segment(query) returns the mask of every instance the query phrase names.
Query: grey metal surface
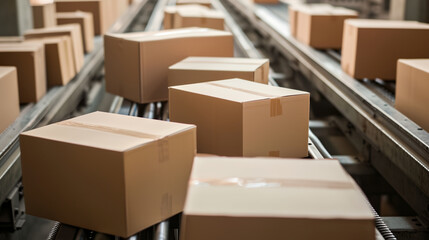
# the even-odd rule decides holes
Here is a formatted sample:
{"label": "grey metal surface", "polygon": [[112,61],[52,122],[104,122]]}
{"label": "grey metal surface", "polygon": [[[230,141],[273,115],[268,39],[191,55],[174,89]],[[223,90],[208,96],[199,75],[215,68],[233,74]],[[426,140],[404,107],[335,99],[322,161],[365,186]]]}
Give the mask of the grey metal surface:
{"label": "grey metal surface", "polygon": [[0,30],[0,36],[22,36],[25,31],[33,28],[33,18],[32,9],[29,0],[0,0],[0,23],[2,23]]}
{"label": "grey metal surface", "polygon": [[[261,6],[257,6],[252,10],[244,9],[238,1],[228,1],[242,12],[257,29],[265,33],[282,53],[295,65],[296,69],[302,72],[317,88],[358,130],[364,134],[371,145],[388,157],[391,162],[401,170],[403,176],[410,179],[413,185],[415,186],[427,196],[429,196],[429,176],[428,172],[429,148],[429,134],[391,106],[361,82],[352,78],[342,71],[340,63],[322,51],[318,51],[295,40],[290,34],[288,23],[277,17],[268,8]],[[415,195],[412,188],[407,189],[391,184],[405,198],[423,217],[429,218],[429,207],[421,208],[412,204],[415,200],[411,198]],[[383,174],[386,169],[377,169]]]}

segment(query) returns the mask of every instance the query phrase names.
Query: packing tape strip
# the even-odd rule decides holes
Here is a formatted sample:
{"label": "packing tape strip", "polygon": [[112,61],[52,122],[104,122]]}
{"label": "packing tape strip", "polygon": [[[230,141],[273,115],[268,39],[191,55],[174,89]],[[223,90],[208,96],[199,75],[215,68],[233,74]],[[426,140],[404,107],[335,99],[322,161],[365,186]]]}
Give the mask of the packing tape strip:
{"label": "packing tape strip", "polygon": [[90,129],[94,130],[99,131],[117,134],[135,137],[139,138],[143,138],[157,140],[158,146],[158,158],[160,162],[164,162],[169,160],[169,143],[168,136],[166,137],[161,136],[157,135],[143,133],[135,131],[104,126],[82,123],[81,123],[68,120],[56,123],[56,124],[66,126]]}
{"label": "packing tape strip", "polygon": [[195,186],[234,186],[246,188],[277,188],[292,187],[315,188],[345,189],[351,189],[355,186],[350,182],[333,181],[325,180],[319,180],[297,179],[281,179],[259,178],[244,178],[232,177],[234,178],[214,179],[191,179],[189,184]]}
{"label": "packing tape strip", "polygon": [[171,193],[164,193],[161,197],[161,215],[163,218],[167,218],[171,216],[173,211],[172,208],[172,199],[173,197]]}

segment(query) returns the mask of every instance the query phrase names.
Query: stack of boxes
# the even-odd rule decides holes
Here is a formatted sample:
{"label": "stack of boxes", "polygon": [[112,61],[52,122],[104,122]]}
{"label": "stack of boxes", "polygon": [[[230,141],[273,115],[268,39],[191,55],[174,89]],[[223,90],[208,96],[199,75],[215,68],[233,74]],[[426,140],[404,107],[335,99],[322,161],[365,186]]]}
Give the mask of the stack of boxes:
{"label": "stack of boxes", "polygon": [[[14,66],[17,74],[16,81],[19,93],[10,88],[9,95],[0,95],[0,100],[8,102],[11,94],[15,94],[20,103],[38,102],[47,91],[47,87],[65,85],[74,78],[84,65],[84,53],[90,53],[94,48],[94,36],[104,34],[116,19],[126,12],[129,4],[129,0],[30,0],[31,6],[32,14],[25,14],[33,18],[34,28],[25,31],[9,32],[0,33],[7,36],[0,38],[0,66]],[[2,107],[0,111],[15,120],[16,112]],[[20,14],[24,4],[17,0],[19,7],[16,11]],[[6,123],[10,124],[9,118],[5,116],[3,125]],[[11,36],[18,34],[24,35],[22,37]],[[8,76],[8,86],[12,86]],[[7,127],[1,126],[1,131]],[[13,5],[7,5],[8,9]],[[23,27],[25,24],[20,23]]]}

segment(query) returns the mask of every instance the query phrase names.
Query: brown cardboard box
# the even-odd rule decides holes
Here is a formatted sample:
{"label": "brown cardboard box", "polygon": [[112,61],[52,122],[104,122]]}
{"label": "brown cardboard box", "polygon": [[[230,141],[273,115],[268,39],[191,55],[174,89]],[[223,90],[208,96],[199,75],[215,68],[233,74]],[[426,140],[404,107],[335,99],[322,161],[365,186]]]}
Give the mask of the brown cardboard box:
{"label": "brown cardboard box", "polygon": [[0,66],[0,116],[1,114],[0,121],[0,134],[7,128],[12,124],[19,115],[20,111],[19,100],[18,84],[17,75],[17,71],[15,67],[8,67]]}
{"label": "brown cardboard box", "polygon": [[374,217],[364,195],[356,183],[345,171],[337,160],[306,160],[262,158],[195,157],[182,219],[181,235],[180,240],[225,240],[244,239],[249,240],[272,239],[298,239],[302,240],[321,239],[375,240],[375,228]]}
{"label": "brown cardboard box", "polygon": [[69,24],[48,28],[30,30],[25,33],[25,38],[28,39],[42,38],[46,37],[59,36],[68,36],[71,38],[73,46],[74,63],[76,72],[79,72],[83,66],[84,62],[84,56],[83,43],[81,34],[80,25],[78,24]]}
{"label": "brown cardboard box", "polygon": [[40,42],[44,44],[45,48],[46,69],[48,86],[64,85],[68,83],[76,74],[73,60],[73,56],[71,38],[68,36],[61,36],[57,37],[51,37],[36,39],[31,39],[26,42]]}
{"label": "brown cardboard box", "polygon": [[36,102],[44,96],[46,92],[46,73],[45,60],[44,45],[41,43],[27,43],[10,43],[0,44],[0,66],[15,66],[17,69],[18,77],[19,97],[20,103],[25,103]]}
{"label": "brown cardboard box", "polygon": [[315,8],[324,8],[328,9],[333,8],[333,6],[329,4],[292,4],[288,6],[289,23],[290,29],[290,31],[292,36],[296,37],[297,29],[298,17],[298,13],[301,9],[317,7]]}
{"label": "brown cardboard box", "polygon": [[168,218],[182,211],[190,172],[195,154],[196,134],[195,126],[107,113],[97,112],[22,133],[20,138],[22,169],[26,209],[28,214],[58,221],[67,224],[123,237],[127,237]]}
{"label": "brown cardboard box", "polygon": [[107,34],[104,39],[105,47],[105,67],[106,89],[109,92],[126,98],[139,103],[144,103],[168,100],[168,67],[177,62],[189,56],[212,56],[233,57],[233,39],[232,34],[228,32],[201,28],[185,28],[183,29],[167,30],[155,32],[150,32],[119,34]]}
{"label": "brown cardboard box", "polygon": [[216,10],[206,9],[178,9],[174,17],[174,28],[198,27],[208,28],[220,30],[224,30],[224,16],[222,12]]}
{"label": "brown cardboard box", "polygon": [[211,6],[211,0],[176,0],[176,5],[181,5],[196,4],[204,6],[210,8]]}
{"label": "brown cardboard box", "polygon": [[169,87],[169,112],[171,121],[193,124],[197,125],[198,131],[198,152],[226,156],[244,156],[248,157],[261,156],[290,157],[308,157],[309,98],[309,93],[285,88],[271,86],[240,79],[225,80]]}
{"label": "brown cardboard box", "polygon": [[195,4],[191,4],[189,5],[170,6],[166,6],[164,9],[164,15],[163,26],[164,30],[171,29],[173,28],[174,24],[174,18],[176,13],[178,9],[187,9],[191,10],[198,11],[201,9],[208,9],[210,8],[201,5]]}
{"label": "brown cardboard box", "polygon": [[349,19],[345,21],[341,62],[342,69],[351,76],[358,79],[366,78],[371,79],[380,78],[386,80],[393,80],[396,76],[396,68],[397,60],[401,58],[429,58],[429,50],[428,46],[429,38],[429,24],[407,21],[366,20],[364,19]]}
{"label": "brown cardboard box", "polygon": [[395,108],[397,109],[428,132],[429,132],[429,114],[428,109],[429,97],[428,93],[429,87],[429,59],[399,59],[397,69],[396,87]]}
{"label": "brown cardboard box", "polygon": [[79,11],[88,12],[92,13],[94,22],[94,31],[96,35],[102,35],[107,32],[112,22],[109,18],[109,14],[107,0],[56,0],[56,4],[57,12],[72,12]]}
{"label": "brown cardboard box", "polygon": [[0,36],[0,44],[5,43],[17,43],[25,41],[23,40],[25,39],[21,36]]}
{"label": "brown cardboard box", "polygon": [[312,7],[310,8],[301,8],[298,12],[297,32],[296,33],[298,40],[312,47],[320,49],[340,49],[342,44],[343,30],[344,20],[358,17],[358,12],[356,11],[343,8]]}
{"label": "brown cardboard box", "polygon": [[117,5],[118,7],[117,6],[119,13],[119,17],[123,15],[127,10],[129,5],[129,0],[115,0],[117,1]]}
{"label": "brown cardboard box", "polygon": [[39,28],[52,27],[56,25],[55,15],[56,11],[55,4],[53,1],[31,1],[33,17],[33,22],[34,28]]}
{"label": "brown cardboard box", "polygon": [[196,83],[235,78],[239,78],[251,81],[268,84],[269,68],[269,59],[232,58],[216,57],[189,57],[169,67],[168,78],[168,86],[172,86]]}
{"label": "brown cardboard box", "polygon": [[56,20],[58,25],[60,25],[76,23],[80,25],[81,29],[82,40],[84,45],[85,52],[87,52],[87,53],[92,51],[94,47],[94,35],[93,18],[91,13],[90,13],[78,11],[76,12],[69,12],[57,13],[56,16]]}

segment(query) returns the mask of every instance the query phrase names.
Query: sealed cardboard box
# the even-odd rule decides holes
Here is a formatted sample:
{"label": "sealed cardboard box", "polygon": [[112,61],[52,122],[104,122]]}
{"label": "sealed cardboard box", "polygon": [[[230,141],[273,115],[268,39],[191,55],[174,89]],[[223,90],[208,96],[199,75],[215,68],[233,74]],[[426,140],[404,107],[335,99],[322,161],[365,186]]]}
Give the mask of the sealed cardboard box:
{"label": "sealed cardboard box", "polygon": [[333,6],[329,4],[293,4],[288,6],[289,24],[291,35],[295,37],[297,36],[297,29],[298,17],[298,13],[301,9],[317,7],[315,8],[323,8],[328,9],[333,8]]}
{"label": "sealed cardboard box", "polygon": [[12,124],[19,115],[20,111],[19,101],[18,84],[17,75],[17,71],[15,67],[8,67],[0,66],[0,113],[1,117],[0,118],[0,134],[7,128]]}
{"label": "sealed cardboard box", "polygon": [[95,35],[102,35],[106,33],[112,22],[109,18],[108,1],[112,0],[56,0],[56,4],[57,12],[72,12],[79,11],[88,12],[92,13],[94,22],[94,29]]}
{"label": "sealed cardboard box", "polygon": [[196,126],[108,113],[96,112],[26,132],[20,135],[22,171],[25,195],[26,213],[33,215],[58,221],[62,223],[123,237],[127,237],[168,218],[182,211],[188,182],[196,147]]}
{"label": "sealed cardboard box", "polygon": [[144,103],[168,100],[168,67],[177,62],[189,56],[198,56],[233,57],[233,39],[232,34],[228,32],[202,28],[182,28],[184,29],[167,30],[155,32],[130,33],[122,34],[108,34],[104,36],[105,50],[105,67],[106,89],[109,92],[140,103]]}
{"label": "sealed cardboard box", "polygon": [[34,28],[39,28],[52,27],[56,25],[56,21],[55,17],[56,11],[55,4],[53,0],[49,1],[31,0],[32,9],[33,17],[33,22]]}
{"label": "sealed cardboard box", "polygon": [[172,86],[189,84],[234,78],[239,78],[251,81],[268,84],[269,68],[269,59],[236,58],[214,57],[189,57],[169,67],[168,78],[168,86]]}
{"label": "sealed cardboard box", "polygon": [[178,9],[186,9],[194,11],[199,11],[202,9],[208,9],[210,8],[201,5],[195,4],[191,4],[189,5],[170,6],[166,6],[164,10],[164,14],[163,27],[165,30],[174,28],[174,21],[175,15]]}
{"label": "sealed cardboard box", "polygon": [[204,6],[210,8],[211,6],[211,0],[176,0],[176,5],[181,5],[196,4]]}
{"label": "sealed cardboard box", "polygon": [[399,59],[397,67],[396,89],[395,108],[397,109],[428,132],[429,132],[429,114],[428,109],[429,97],[428,93],[429,87],[429,59]]}
{"label": "sealed cardboard box", "polygon": [[344,20],[358,17],[358,12],[356,11],[343,8],[310,7],[312,8],[303,8],[298,11],[297,33],[296,34],[298,40],[312,47],[320,49],[341,49],[342,43]]}
{"label": "sealed cardboard box", "polygon": [[341,64],[342,68],[346,73],[355,78],[360,79],[366,78],[371,79],[380,78],[384,80],[393,80],[396,76],[396,68],[397,60],[401,58],[429,58],[429,48],[426,46],[429,41],[429,24],[420,23],[411,21],[398,21],[355,19],[349,19],[345,21],[342,49]]}
{"label": "sealed cardboard box", "polygon": [[87,53],[92,51],[94,47],[94,41],[93,43],[94,33],[93,22],[93,18],[91,13],[81,12],[82,11],[79,11],[75,12],[69,12],[57,13],[56,16],[56,20],[58,25],[71,24],[75,23],[80,25],[81,29],[82,40],[84,45],[84,49]]}
{"label": "sealed cardboard box", "polygon": [[174,28],[198,27],[208,28],[220,30],[224,30],[224,16],[222,12],[216,10],[206,9],[202,9],[198,10],[194,9],[180,9],[176,11],[174,19]]}
{"label": "sealed cardboard box", "polygon": [[46,92],[46,69],[45,62],[44,45],[41,43],[27,43],[14,43],[0,44],[0,66],[15,66],[17,69],[18,77],[19,97],[20,103],[25,103],[36,102],[44,96]]}
{"label": "sealed cardboard box", "polygon": [[27,42],[40,42],[44,44],[45,48],[46,70],[48,86],[64,85],[68,83],[76,74],[74,66],[71,39],[69,36],[62,36],[58,37],[51,37],[36,39],[27,40]]}
{"label": "sealed cardboard box", "polygon": [[225,240],[244,239],[249,240],[272,239],[298,239],[302,240],[319,239],[375,240],[375,224],[374,217],[365,197],[356,183],[345,171],[337,160],[306,160],[263,158],[196,157],[193,166],[182,219],[181,235],[180,240]]}
{"label": "sealed cardboard box", "polygon": [[74,64],[76,72],[79,72],[83,66],[84,62],[84,56],[83,43],[81,34],[80,25],[78,24],[69,24],[48,28],[30,30],[25,33],[25,39],[34,39],[47,37],[60,36],[68,36],[72,39],[73,48]]}
{"label": "sealed cardboard box", "polygon": [[244,156],[248,157],[263,156],[286,157],[308,157],[309,98],[309,93],[285,88],[271,86],[240,79],[225,80],[169,87],[169,112],[171,121],[194,124],[198,127],[198,152],[226,156]]}

